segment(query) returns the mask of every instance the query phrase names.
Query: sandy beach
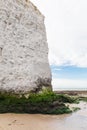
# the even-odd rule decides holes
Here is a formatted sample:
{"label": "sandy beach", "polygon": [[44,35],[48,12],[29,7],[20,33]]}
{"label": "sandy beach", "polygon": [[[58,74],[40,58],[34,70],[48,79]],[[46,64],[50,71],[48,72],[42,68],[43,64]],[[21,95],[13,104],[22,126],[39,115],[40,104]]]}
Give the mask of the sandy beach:
{"label": "sandy beach", "polygon": [[52,125],[53,119],[55,116],[44,115],[36,114],[37,115],[33,114],[35,115],[29,114],[0,114],[0,130],[53,130],[54,126]]}
{"label": "sandy beach", "polygon": [[10,114],[12,113],[6,114],[0,114],[0,130],[87,130],[87,103],[83,102],[82,102],[77,106],[81,108],[82,109],[78,111],[71,114],[55,115],[49,115],[33,114]]}

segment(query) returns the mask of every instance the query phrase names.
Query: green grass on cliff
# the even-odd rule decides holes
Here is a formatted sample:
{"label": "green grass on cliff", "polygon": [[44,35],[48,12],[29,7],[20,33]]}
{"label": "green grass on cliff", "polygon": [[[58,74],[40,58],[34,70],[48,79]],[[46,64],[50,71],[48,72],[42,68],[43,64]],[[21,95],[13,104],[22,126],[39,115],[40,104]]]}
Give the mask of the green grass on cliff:
{"label": "green grass on cliff", "polygon": [[34,93],[30,93],[28,97],[27,95],[27,99],[25,95],[15,95],[6,93],[0,94],[0,113],[12,113],[10,112],[15,113],[35,113],[52,114],[59,114],[68,113],[72,111],[67,107],[66,107],[64,103],[72,103],[76,100],[75,99],[70,97],[66,95],[60,94],[56,94],[53,92],[49,90],[44,90],[43,92],[36,94]]}

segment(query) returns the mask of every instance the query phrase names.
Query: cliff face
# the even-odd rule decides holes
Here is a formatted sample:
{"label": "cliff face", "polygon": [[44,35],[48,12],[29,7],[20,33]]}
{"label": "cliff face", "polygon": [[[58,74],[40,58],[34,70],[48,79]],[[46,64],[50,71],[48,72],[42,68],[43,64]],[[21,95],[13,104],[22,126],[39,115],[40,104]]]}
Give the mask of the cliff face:
{"label": "cliff face", "polygon": [[46,35],[44,23],[44,17],[30,1],[24,0],[1,0],[0,3],[0,89],[1,91],[5,91],[18,93],[20,92],[25,93],[32,90],[34,91],[38,90],[44,86],[45,87],[51,87],[51,74],[48,61],[48,49]]}

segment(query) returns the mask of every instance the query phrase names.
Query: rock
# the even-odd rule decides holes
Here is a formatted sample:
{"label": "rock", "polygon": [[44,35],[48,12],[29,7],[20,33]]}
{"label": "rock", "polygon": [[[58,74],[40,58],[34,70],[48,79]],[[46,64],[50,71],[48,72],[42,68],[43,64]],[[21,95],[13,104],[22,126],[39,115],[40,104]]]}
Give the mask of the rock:
{"label": "rock", "polygon": [[26,93],[32,91],[38,91],[43,87],[47,87],[51,88],[51,73],[48,61],[48,48],[46,34],[44,22],[44,17],[40,12],[30,1],[26,0],[1,0],[0,3],[0,91],[4,91],[18,93]]}
{"label": "rock", "polygon": [[58,107],[59,109],[61,106],[65,106],[64,103],[63,103],[59,101],[54,101],[53,103],[52,101],[51,107],[54,108]]}

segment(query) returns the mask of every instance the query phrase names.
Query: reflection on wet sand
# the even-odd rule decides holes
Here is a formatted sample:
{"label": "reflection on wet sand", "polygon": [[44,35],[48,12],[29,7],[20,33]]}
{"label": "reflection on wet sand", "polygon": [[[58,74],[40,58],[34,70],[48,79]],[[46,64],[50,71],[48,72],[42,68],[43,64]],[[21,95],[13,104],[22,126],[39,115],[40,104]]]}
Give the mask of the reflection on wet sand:
{"label": "reflection on wet sand", "polygon": [[77,106],[82,108],[78,111],[71,114],[55,115],[48,115],[32,114],[34,115],[30,114],[0,114],[0,130],[87,130],[87,103],[83,102],[82,102]]}

